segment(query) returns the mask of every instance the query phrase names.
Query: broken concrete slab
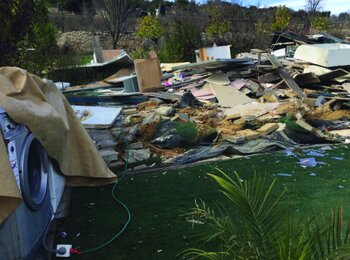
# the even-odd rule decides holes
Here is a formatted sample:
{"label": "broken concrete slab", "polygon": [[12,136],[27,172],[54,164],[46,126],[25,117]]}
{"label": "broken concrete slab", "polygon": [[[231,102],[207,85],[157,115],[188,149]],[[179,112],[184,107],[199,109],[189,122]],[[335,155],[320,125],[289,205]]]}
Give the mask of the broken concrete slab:
{"label": "broken concrete slab", "polygon": [[172,108],[174,107],[165,106],[161,106],[155,110],[155,112],[161,115],[166,116],[172,116],[175,112],[176,111]]}
{"label": "broken concrete slab", "polygon": [[188,115],[189,114],[181,113],[177,113],[175,116],[170,119],[170,121],[185,122],[191,121],[190,120],[190,119]]}
{"label": "broken concrete slab", "polygon": [[117,145],[117,143],[115,139],[112,134],[108,130],[96,129],[87,129],[87,131],[89,135],[98,149],[106,149],[111,148]]}
{"label": "broken concrete slab", "polygon": [[278,129],[279,128],[279,124],[277,123],[268,123],[264,125],[258,129],[257,128],[257,132],[262,136],[265,136]]}
{"label": "broken concrete slab", "polygon": [[237,137],[242,136],[243,136],[247,139],[246,140],[250,141],[256,139],[257,139],[261,136],[260,135],[257,131],[254,131],[250,129],[246,129],[238,131],[237,130],[236,135]]}
{"label": "broken concrete slab", "polygon": [[118,152],[114,151],[116,150],[107,149],[105,150],[99,150],[99,152],[102,158],[106,163],[108,165],[113,161],[117,161],[118,159]]}
{"label": "broken concrete slab", "polygon": [[156,113],[152,113],[148,114],[146,118],[142,121],[142,125],[145,125],[150,124],[156,122],[160,122],[162,119],[160,114]]}
{"label": "broken concrete slab", "polygon": [[128,148],[133,150],[136,149],[143,149],[143,144],[140,142],[135,142],[137,143],[132,143],[128,145],[129,147]]}
{"label": "broken concrete slab", "polygon": [[242,144],[246,141],[247,141],[246,135],[245,137],[244,135],[238,136],[230,136],[224,135],[222,138],[222,139],[231,143],[238,144]]}
{"label": "broken concrete slab", "polygon": [[241,116],[240,114],[229,114],[231,115],[226,115],[225,118],[225,120],[232,120],[233,121],[238,119],[242,117]]}
{"label": "broken concrete slab", "polygon": [[148,160],[151,156],[150,150],[148,149],[138,149],[134,150],[128,149],[130,150],[126,150],[124,156],[123,154],[123,159],[128,162],[131,163],[139,162]]}
{"label": "broken concrete slab", "polygon": [[301,118],[297,120],[296,123],[300,126],[306,130],[311,132],[311,130],[312,132],[314,128],[309,124],[306,122]]}

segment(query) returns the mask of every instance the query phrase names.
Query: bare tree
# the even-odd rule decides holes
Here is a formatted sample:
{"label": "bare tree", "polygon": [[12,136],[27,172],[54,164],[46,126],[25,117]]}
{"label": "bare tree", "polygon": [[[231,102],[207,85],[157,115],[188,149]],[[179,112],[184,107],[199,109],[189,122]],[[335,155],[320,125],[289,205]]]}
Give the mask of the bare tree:
{"label": "bare tree", "polygon": [[94,0],[94,5],[97,15],[96,19],[103,29],[107,31],[110,35],[112,39],[113,47],[115,49],[119,40],[123,34],[127,31],[129,22],[131,15],[131,8],[130,1],[126,0]]}
{"label": "bare tree", "polygon": [[309,12],[314,13],[318,11],[321,11],[323,3],[323,0],[306,0],[306,8]]}

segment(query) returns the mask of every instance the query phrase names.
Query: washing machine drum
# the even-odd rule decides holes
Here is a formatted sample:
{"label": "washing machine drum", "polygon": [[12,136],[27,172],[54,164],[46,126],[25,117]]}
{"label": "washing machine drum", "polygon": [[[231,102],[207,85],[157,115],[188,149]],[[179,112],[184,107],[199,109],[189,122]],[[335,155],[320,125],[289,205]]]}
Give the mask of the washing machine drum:
{"label": "washing machine drum", "polygon": [[47,153],[43,147],[37,139],[30,133],[26,138],[23,145],[21,154],[20,171],[20,183],[22,196],[24,201],[26,205],[30,210],[35,211],[39,210],[45,202],[48,195],[48,179],[49,161]]}

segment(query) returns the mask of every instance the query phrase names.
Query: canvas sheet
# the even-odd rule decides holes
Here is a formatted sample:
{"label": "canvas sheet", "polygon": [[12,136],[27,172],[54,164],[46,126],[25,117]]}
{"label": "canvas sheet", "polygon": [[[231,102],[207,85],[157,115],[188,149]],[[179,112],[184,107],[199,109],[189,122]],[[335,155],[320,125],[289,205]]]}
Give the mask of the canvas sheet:
{"label": "canvas sheet", "polygon": [[[54,158],[59,164],[61,172],[67,177],[68,184],[75,186],[92,186],[116,182],[116,176],[108,169],[89,136],[64,96],[58,91],[53,82],[44,80],[21,69],[12,67],[4,67],[0,69],[0,105],[9,115],[15,122],[26,125],[47,151],[50,157]],[[0,139],[0,224],[21,202],[21,196],[17,186],[15,178],[9,163],[6,147],[3,138]]]}

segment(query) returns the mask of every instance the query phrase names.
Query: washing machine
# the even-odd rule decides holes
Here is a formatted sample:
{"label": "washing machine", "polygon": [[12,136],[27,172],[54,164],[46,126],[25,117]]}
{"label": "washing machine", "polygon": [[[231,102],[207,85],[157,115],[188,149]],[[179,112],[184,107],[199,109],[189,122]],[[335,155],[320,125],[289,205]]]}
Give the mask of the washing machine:
{"label": "washing machine", "polygon": [[50,160],[45,150],[41,144],[25,126],[17,124],[0,108],[0,138],[3,138],[7,147],[9,159],[17,184],[22,196],[23,201],[20,205],[0,226],[0,260],[27,259],[35,259],[36,254],[42,245],[44,235],[53,217],[53,208],[51,203],[49,179],[50,167]]}

